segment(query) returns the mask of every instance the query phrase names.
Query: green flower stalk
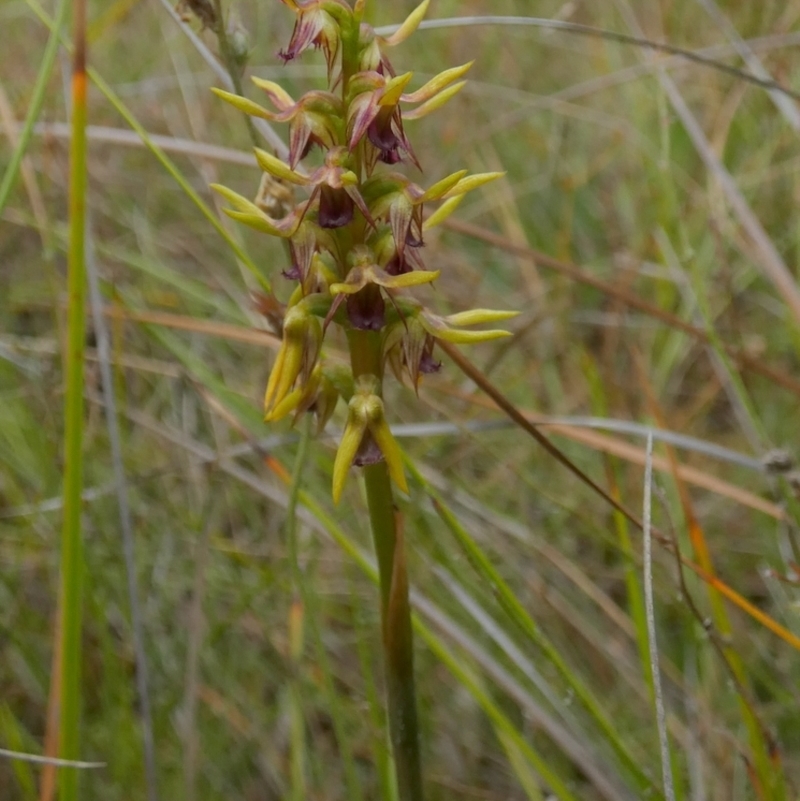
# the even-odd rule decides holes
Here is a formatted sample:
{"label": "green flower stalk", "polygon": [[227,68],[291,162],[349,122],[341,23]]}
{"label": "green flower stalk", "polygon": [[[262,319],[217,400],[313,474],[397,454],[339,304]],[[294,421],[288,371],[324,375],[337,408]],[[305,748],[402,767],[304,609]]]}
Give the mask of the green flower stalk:
{"label": "green flower stalk", "polygon": [[[471,63],[443,71],[414,92],[407,91],[414,74],[397,74],[385,53],[415,31],[430,3],[424,0],[391,37],[380,37],[363,20],[365,0],[281,0],[297,16],[291,39],[279,56],[287,63],[311,48],[322,49],[327,64],[328,90],[311,90],[297,101],[275,82],[254,78],[271,107],[216,89],[216,94],[246,114],[289,125],[289,163],[259,148],[254,152],[266,179],[307,191],[304,199],[271,206],[247,198],[223,186],[213,186],[230,204],[227,215],[260,231],[287,240],[291,263],[283,276],[296,283],[285,312],[282,343],[265,392],[265,420],[274,421],[292,414],[315,413],[319,431],[329,420],[340,397],[348,403],[347,420],[333,468],[333,501],[338,504],[352,466],[363,467],[373,537],[379,566],[389,725],[400,801],[423,799],[414,685],[411,619],[403,542],[393,487],[408,493],[400,451],[390,429],[383,391],[386,363],[401,381],[407,376],[416,390],[422,375],[440,369],[433,355],[437,340],[466,344],[507,336],[505,330],[463,330],[472,326],[509,319],[514,313],[477,309],[440,318],[403,293],[406,288],[434,282],[441,272],[424,267],[424,233],[452,213],[467,193],[500,176],[501,172],[470,175],[463,169],[424,189],[395,168],[404,163],[422,169],[406,132],[406,123],[438,109],[459,92]],[[350,371],[329,367],[324,360],[324,337],[332,323],[346,332],[351,358]],[[305,169],[300,165],[315,148],[322,151],[321,167]],[[441,204],[425,219],[422,208],[429,203]]]}

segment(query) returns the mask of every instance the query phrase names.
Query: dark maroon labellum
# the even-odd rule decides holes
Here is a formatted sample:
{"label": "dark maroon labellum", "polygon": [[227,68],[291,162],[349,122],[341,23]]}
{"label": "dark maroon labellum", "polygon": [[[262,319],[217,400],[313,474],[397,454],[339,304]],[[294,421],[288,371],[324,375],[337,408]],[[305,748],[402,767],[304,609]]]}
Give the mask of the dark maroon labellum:
{"label": "dark maroon labellum", "polygon": [[353,465],[361,467],[376,464],[380,462],[384,459],[383,454],[369,431],[366,431],[362,439],[353,461]]}
{"label": "dark maroon labellum", "polygon": [[379,291],[370,291],[370,289],[377,290],[377,287],[367,287],[360,291],[347,297],[346,307],[349,320],[354,328],[364,330],[381,330],[385,323],[385,303]]}
{"label": "dark maroon labellum", "polygon": [[341,227],[349,224],[353,220],[354,202],[344,189],[334,189],[324,184],[320,189],[318,220],[320,226],[328,229]]}

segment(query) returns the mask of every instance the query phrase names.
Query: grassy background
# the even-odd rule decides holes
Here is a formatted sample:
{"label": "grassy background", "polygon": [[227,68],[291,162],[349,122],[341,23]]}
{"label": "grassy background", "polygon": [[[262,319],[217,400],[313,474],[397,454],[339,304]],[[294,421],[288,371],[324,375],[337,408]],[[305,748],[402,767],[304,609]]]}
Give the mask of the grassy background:
{"label": "grassy background", "polygon": [[[461,167],[507,170],[507,177],[465,200],[454,219],[498,233],[506,249],[446,227],[430,234],[424,258],[443,275],[426,301],[442,313],[477,306],[518,309],[513,340],[471,349],[468,354],[523,411],[547,415],[591,416],[659,425],[747,457],[734,464],[685,447],[676,451],[680,480],[658,441],[654,521],[691,559],[699,528],[722,580],[786,628],[800,634],[791,523],[781,519],[791,488],[758,468],[757,461],[772,448],[796,449],[797,318],[766,272],[769,262],[705,163],[642,49],[517,25],[422,31],[392,53],[395,67],[425,76],[475,58],[468,88],[442,112],[407,128],[429,183]],[[307,496],[298,533],[306,603],[298,603],[283,531],[288,490],[278,474],[292,465],[298,442],[287,427],[261,425],[259,407],[276,342],[248,292],[256,286],[227,243],[137,135],[111,141],[130,128],[104,94],[92,85],[89,165],[90,240],[106,306],[151,694],[160,799],[383,798],[384,746],[377,591],[340,538],[370,554],[365,507],[356,480],[335,512],[329,499],[333,440],[313,442],[301,484]],[[544,769],[564,785],[558,797],[603,798],[596,776],[606,776],[617,798],[645,797],[622,753],[661,788],[657,731],[642,646],[641,535],[516,428],[469,426],[505,418],[446,360],[418,394],[397,386],[387,402],[393,424],[454,423],[457,429],[403,438],[410,456],[477,545],[485,564],[469,558],[416,480],[404,508],[411,575],[423,619],[439,641],[418,640],[418,675],[429,798],[545,799]],[[57,602],[62,445],[67,153],[66,55],[49,80],[46,101],[0,229],[0,747],[43,753]],[[797,650],[732,604],[727,606],[733,634],[722,641],[705,583],[686,576],[699,619],[682,596],[673,554],[655,547],[656,620],[678,798],[758,798],[748,767],[751,744],[737,697],[743,693],[780,746],[788,799],[797,797],[800,780]],[[213,209],[212,180],[253,196],[259,183],[243,119],[208,91],[216,76],[160,4],[118,1],[90,4],[90,63],[142,127],[161,140],[188,185]],[[84,521],[86,556],[82,758],[108,763],[81,775],[81,799],[147,798],[134,677],[135,658],[108,431],[102,401],[96,331],[87,340]],[[769,239],[792,271],[797,260],[797,130],[762,88],[671,58],[668,73]],[[49,34],[25,0],[0,3],[3,55],[0,65],[0,163],[7,165]],[[553,430],[553,439],[578,465],[635,511],[642,507],[642,437],[573,428]],[[291,33],[292,16],[279,2],[238,2],[233,9],[252,42],[251,72],[280,80],[295,96],[325,80],[321,54],[281,67],[275,55]],[[717,6],[780,82],[795,83],[799,2],[765,2]],[[648,36],[692,49],[707,48],[737,66],[728,29],[694,0],[635,0],[628,8]],[[491,13],[557,17],[629,33],[626,3],[433,0],[428,18]],[[230,225],[228,231],[286,299],[285,253],[266,238]],[[2,799],[39,799],[40,767],[1,760]],[[536,248],[608,283],[617,294],[591,287],[521,253]],[[711,344],[620,300],[620,290],[711,333]],[[548,641],[532,634],[487,577],[491,565]],[[586,687],[613,726],[618,746],[587,711],[574,687]],[[787,376],[783,385],[725,356],[726,345]],[[376,25],[400,21],[413,4],[373,2]],[[746,690],[732,680],[716,646],[728,643],[746,678]],[[258,456],[238,444],[277,435]]]}

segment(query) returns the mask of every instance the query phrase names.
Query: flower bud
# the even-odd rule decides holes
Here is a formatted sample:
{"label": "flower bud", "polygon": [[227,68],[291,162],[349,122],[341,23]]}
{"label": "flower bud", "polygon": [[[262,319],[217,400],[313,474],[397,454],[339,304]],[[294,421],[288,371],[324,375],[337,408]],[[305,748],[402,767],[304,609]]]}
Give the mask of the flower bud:
{"label": "flower bud", "polygon": [[270,376],[265,394],[265,420],[270,421],[280,419],[296,407],[300,397],[290,404],[282,404],[299,377],[302,389],[306,385],[316,364],[323,336],[322,325],[318,317],[308,311],[307,305],[302,301],[288,310],[284,319],[282,343]]}

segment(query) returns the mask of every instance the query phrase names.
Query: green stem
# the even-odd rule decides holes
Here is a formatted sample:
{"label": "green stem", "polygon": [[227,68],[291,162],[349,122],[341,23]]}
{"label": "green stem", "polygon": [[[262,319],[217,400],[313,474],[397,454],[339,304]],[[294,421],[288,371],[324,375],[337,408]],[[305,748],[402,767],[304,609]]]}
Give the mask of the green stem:
{"label": "green stem", "polygon": [[[62,691],[60,714],[60,757],[74,761],[80,757],[79,743],[82,605],[84,559],[81,526],[83,415],[83,380],[85,321],[85,259],[86,159],[86,20],[85,0],[75,0],[73,7],[74,46],[72,80],[72,133],[70,149],[68,288],[68,337],[66,363],[64,499],[62,538],[60,600],[62,611],[61,645]],[[60,801],[74,801],[78,796],[78,776],[76,768],[62,768],[60,774]]]}
{"label": "green stem", "polygon": [[[400,801],[422,801],[423,796],[418,723],[413,664],[413,639],[407,577],[401,530],[398,525],[390,477],[386,463],[382,462],[364,467],[364,474],[371,526],[379,571],[387,701],[390,734]],[[352,330],[348,336],[354,378],[370,374],[382,378],[382,346],[379,332]]]}

